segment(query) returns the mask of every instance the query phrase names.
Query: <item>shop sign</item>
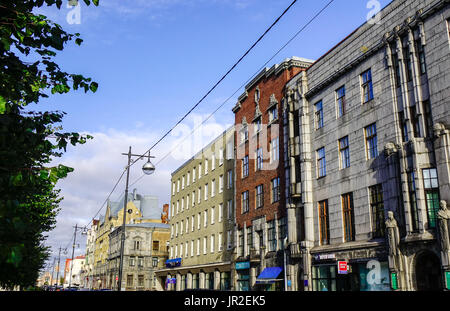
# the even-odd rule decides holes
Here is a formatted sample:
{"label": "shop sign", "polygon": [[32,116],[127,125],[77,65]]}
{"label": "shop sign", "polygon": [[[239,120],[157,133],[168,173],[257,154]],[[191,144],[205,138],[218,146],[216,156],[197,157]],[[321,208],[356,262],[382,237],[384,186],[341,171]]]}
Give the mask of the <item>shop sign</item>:
{"label": "shop sign", "polygon": [[236,270],[238,270],[249,269],[250,267],[250,262],[237,262],[235,265]]}
{"label": "shop sign", "polygon": [[346,261],[338,261],[338,274],[347,274],[348,272],[348,265]]}
{"label": "shop sign", "polygon": [[336,258],[335,254],[333,253],[329,254],[318,254],[314,255],[314,259],[317,261],[322,260],[335,260]]}

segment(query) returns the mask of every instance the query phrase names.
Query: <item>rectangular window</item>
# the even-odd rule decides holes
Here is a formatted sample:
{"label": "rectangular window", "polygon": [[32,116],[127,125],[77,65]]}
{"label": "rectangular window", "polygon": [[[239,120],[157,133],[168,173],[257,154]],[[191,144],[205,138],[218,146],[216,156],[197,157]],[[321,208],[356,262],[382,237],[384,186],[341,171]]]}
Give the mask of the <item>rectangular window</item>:
{"label": "rectangular window", "polygon": [[204,199],[205,201],[208,200],[208,184],[205,184],[204,189]]}
{"label": "rectangular window", "polygon": [[273,163],[278,161],[279,159],[279,139],[278,137],[270,141],[270,163]]}
{"label": "rectangular window", "polygon": [[192,207],[196,206],[195,205],[195,191],[193,191],[192,194]]}
{"label": "rectangular window", "polygon": [[263,150],[262,148],[258,148],[256,151],[256,170],[262,170],[263,168]]}
{"label": "rectangular window", "polygon": [[207,253],[207,237],[205,236],[203,240],[203,254],[206,255]]}
{"label": "rectangular window", "polygon": [[222,251],[223,250],[222,239],[223,241],[222,237],[222,233],[219,233],[218,236],[218,251]]}
{"label": "rectangular window", "polygon": [[336,90],[336,97],[337,107],[338,117],[342,117],[346,112],[345,90],[345,86],[343,86]]}
{"label": "rectangular window", "polygon": [[421,132],[422,134],[419,119],[419,118],[415,104],[414,106],[410,107],[410,112],[411,122],[413,130],[414,137],[422,137]]}
{"label": "rectangular window", "polygon": [[191,251],[191,257],[195,256],[194,255],[194,240],[191,240],[190,247],[191,245],[190,249],[191,247],[190,253]]}
{"label": "rectangular window", "polygon": [[204,227],[207,227],[208,221],[208,210],[205,210],[204,213]]}
{"label": "rectangular window", "polygon": [[155,251],[159,251],[159,245],[160,245],[159,241],[153,241],[152,250]]}
{"label": "rectangular window", "polygon": [[212,207],[211,210],[211,224],[214,224],[215,222],[215,207]]}
{"label": "rectangular window", "polygon": [[204,175],[207,175],[208,173],[208,161],[209,163],[208,159],[205,159],[204,165],[204,169],[205,169]]}
{"label": "rectangular window", "polygon": [[246,191],[242,193],[242,213],[247,213],[249,210],[249,191]]}
{"label": "rectangular window", "polygon": [[195,217],[193,214],[191,217],[191,232],[195,231],[194,230],[195,224]]}
{"label": "rectangular window", "polygon": [[342,169],[350,167],[350,152],[349,147],[348,136],[345,137],[339,140],[339,150],[340,164],[340,168]]}
{"label": "rectangular window", "polygon": [[365,135],[367,158],[369,160],[377,157],[378,156],[377,143],[377,136],[376,123],[373,123],[365,128]]}
{"label": "rectangular window", "polygon": [[135,257],[129,257],[129,265],[130,267],[135,266]]}
{"label": "rectangular window", "polygon": [[260,132],[262,128],[261,117],[259,117],[259,118],[255,120],[254,125],[254,130],[255,134]]}
{"label": "rectangular window", "polygon": [[158,265],[158,257],[152,257],[152,267],[157,267]]}
{"label": "rectangular window", "polygon": [[201,255],[200,254],[200,238],[198,238],[197,241],[197,256]]}
{"label": "rectangular window", "polygon": [[227,173],[227,189],[231,189],[233,186],[233,177],[232,170],[228,170]]}
{"label": "rectangular window", "polygon": [[263,206],[264,199],[263,192],[263,185],[258,185],[256,188],[256,208],[262,208]]}
{"label": "rectangular window", "polygon": [[224,188],[224,177],[225,176],[221,175],[219,177],[219,193],[222,193]]}
{"label": "rectangular window", "polygon": [[246,156],[242,159],[242,178],[244,178],[248,176],[249,172],[249,159],[248,155]]}
{"label": "rectangular window", "polygon": [[196,179],[196,169],[194,166],[192,173],[192,182],[194,183]]}
{"label": "rectangular window", "polygon": [[419,229],[419,218],[417,202],[416,190],[415,177],[415,172],[412,172],[408,173],[409,194],[410,206],[411,210],[412,230],[413,232],[417,232]]}
{"label": "rectangular window", "polygon": [[367,103],[369,101],[373,99],[373,89],[372,80],[371,69],[370,69],[365,72],[361,74],[361,83],[363,98],[363,103]]}
{"label": "rectangular window", "polygon": [[347,242],[354,241],[355,239],[355,230],[354,215],[353,200],[352,193],[348,193],[341,196],[342,202],[343,219],[344,229],[344,241]]}
{"label": "rectangular window", "polygon": [[132,287],[133,285],[133,275],[127,275],[127,287]]}
{"label": "rectangular window", "polygon": [[249,255],[250,253],[250,251],[253,247],[252,230],[252,228],[251,227],[247,227],[247,251]]}
{"label": "rectangular window", "polygon": [[197,219],[197,229],[199,230],[201,226],[201,214],[199,211]]}
{"label": "rectangular window", "polygon": [[370,203],[372,219],[372,233],[373,231],[372,237],[375,238],[385,237],[385,220],[384,209],[383,194],[382,185],[378,184],[369,188],[370,199]]}
{"label": "rectangular window", "polygon": [[274,121],[278,119],[278,105],[276,105],[272,107],[269,110],[269,123]]}
{"label": "rectangular window", "polygon": [[225,149],[221,148],[219,150],[219,166],[223,165],[224,159],[224,150]]}
{"label": "rectangular window", "polygon": [[243,230],[239,230],[238,235],[238,240],[239,242],[238,247],[238,256],[244,256],[244,239]]}
{"label": "rectangular window", "polygon": [[416,47],[419,63],[420,73],[421,75],[425,74],[427,70],[426,65],[425,53],[424,48],[422,44],[421,39],[417,39],[415,43],[416,43]]}
{"label": "rectangular window", "polygon": [[315,107],[315,121],[316,129],[318,129],[322,128],[324,124],[323,115],[323,106],[322,101],[320,101],[314,105]]}
{"label": "rectangular window", "polygon": [[404,43],[403,48],[403,54],[406,70],[406,78],[408,82],[412,81],[412,65],[410,49],[408,43]]}
{"label": "rectangular window", "polygon": [[433,121],[430,102],[429,100],[425,100],[427,101],[423,101],[424,118],[425,124],[425,129],[426,133],[425,135],[429,138],[433,137]]}
{"label": "rectangular window", "polygon": [[228,250],[231,249],[232,245],[232,230],[228,230],[227,233],[227,248]]}
{"label": "rectangular window", "polygon": [[215,158],[215,154],[214,151],[211,157],[211,169],[212,171],[215,170],[215,164],[216,160]]}
{"label": "rectangular window", "polygon": [[202,178],[201,177],[202,169],[202,165],[203,164],[199,163],[198,174],[198,179]]}
{"label": "rectangular window", "polygon": [[277,241],[276,236],[275,221],[273,220],[267,222],[267,231],[268,237],[267,235],[268,241],[268,250],[269,252],[273,251],[277,251],[276,250]]}
{"label": "rectangular window", "polygon": [[215,184],[215,180],[214,178],[211,182],[211,197],[214,197],[215,195],[215,187],[216,189]]}
{"label": "rectangular window", "polygon": [[320,245],[325,245],[329,244],[329,227],[328,206],[328,202],[329,201],[325,200],[318,203],[319,221],[319,230],[320,238],[319,236]]}
{"label": "rectangular window", "polygon": [[227,219],[232,219],[233,217],[233,202],[232,200],[228,200],[227,203]]}
{"label": "rectangular window", "polygon": [[428,228],[436,228],[437,222],[437,213],[439,210],[439,186],[437,172],[436,168],[431,168],[429,169],[424,169],[422,170],[426,201],[427,212],[428,222]]}
{"label": "rectangular window", "polygon": [[215,238],[214,234],[210,236],[210,252],[213,253],[214,253],[215,245]]}
{"label": "rectangular window", "polygon": [[219,205],[219,209],[218,222],[222,222],[223,218],[223,205],[221,202]]}
{"label": "rectangular window", "polygon": [[320,178],[326,176],[326,165],[325,152],[325,148],[323,147],[317,150],[317,162],[318,178]]}
{"label": "rectangular window", "polygon": [[280,200],[280,178],[278,177],[273,179],[272,179],[271,183],[272,197],[272,203],[277,202]]}
{"label": "rectangular window", "polygon": [[283,249],[284,245],[283,247],[284,240],[287,236],[287,217],[282,217],[284,218],[279,219],[278,224],[279,230],[278,228],[279,241],[278,246],[279,244],[279,249]]}

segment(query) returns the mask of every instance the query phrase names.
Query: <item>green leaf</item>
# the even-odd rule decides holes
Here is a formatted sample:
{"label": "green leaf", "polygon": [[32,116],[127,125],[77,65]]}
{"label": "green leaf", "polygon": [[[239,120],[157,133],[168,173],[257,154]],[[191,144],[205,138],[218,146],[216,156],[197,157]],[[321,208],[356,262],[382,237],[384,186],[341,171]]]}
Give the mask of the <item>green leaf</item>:
{"label": "green leaf", "polygon": [[98,83],[94,82],[93,81],[90,85],[90,90],[95,93],[97,91],[98,87]]}
{"label": "green leaf", "polygon": [[0,97],[0,114],[4,114],[6,110],[6,103],[5,99],[1,96]]}

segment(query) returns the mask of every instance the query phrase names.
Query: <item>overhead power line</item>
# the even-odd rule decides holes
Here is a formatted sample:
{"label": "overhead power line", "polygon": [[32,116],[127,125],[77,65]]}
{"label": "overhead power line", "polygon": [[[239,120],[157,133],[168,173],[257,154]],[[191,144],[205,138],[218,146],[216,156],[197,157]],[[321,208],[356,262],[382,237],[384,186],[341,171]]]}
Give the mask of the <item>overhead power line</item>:
{"label": "overhead power line", "polygon": [[[204,120],[186,136],[180,139],[180,143],[176,145],[158,161],[155,165],[156,166],[160,163],[165,159],[189,137],[204,124],[234,96],[241,89],[246,85],[267,66],[267,64],[273,60],[284,48],[288,45],[302,32],[317,18],[335,1],[331,0],[323,7],[303,26],[299,30],[279,49],[248,79],[231,95],[221,104]],[[135,184],[142,179],[146,175],[144,174],[141,176],[130,185],[131,186]]]}

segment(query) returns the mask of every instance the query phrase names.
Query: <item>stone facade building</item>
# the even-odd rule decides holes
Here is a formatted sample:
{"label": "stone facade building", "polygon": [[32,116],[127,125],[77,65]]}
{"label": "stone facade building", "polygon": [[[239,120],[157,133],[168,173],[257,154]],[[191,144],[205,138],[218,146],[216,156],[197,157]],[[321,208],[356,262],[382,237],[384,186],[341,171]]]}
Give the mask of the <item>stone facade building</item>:
{"label": "stone facade building", "polygon": [[[145,291],[154,290],[159,291],[163,289],[157,279],[155,273],[156,270],[163,268],[168,256],[168,245],[170,234],[170,228],[168,224],[152,222],[128,224],[125,227],[126,239],[125,237],[122,277],[122,288],[127,291]],[[120,257],[120,251],[122,231],[122,227],[120,225],[109,234],[109,240],[108,273],[108,282],[112,284],[111,289],[117,290],[117,281],[119,273]]]}
{"label": "stone facade building", "polygon": [[[449,0],[394,0],[380,12],[378,23],[366,22],[306,70],[286,84],[285,100],[289,123],[289,146],[291,197],[287,203],[289,256],[287,274],[293,285],[288,290],[406,290],[443,289],[450,274],[448,239],[448,212],[444,207],[450,199],[449,177],[450,169],[450,11]],[[339,271],[338,261],[346,262],[349,268]]]}
{"label": "stone facade building", "polygon": [[171,230],[169,257],[166,269],[159,270],[157,274],[162,286],[169,290],[199,289],[197,288],[226,290],[230,289],[230,265],[232,246],[234,215],[234,169],[233,150],[234,128],[230,128],[172,173],[172,191],[170,217],[169,223]]}
{"label": "stone facade building", "polygon": [[[236,247],[232,265],[234,278],[233,283],[236,290],[277,289],[283,288],[282,276],[279,269],[283,267],[283,241],[286,236],[287,221],[286,212],[286,198],[289,194],[286,187],[287,174],[285,168],[285,161],[287,141],[285,134],[282,111],[285,85],[291,78],[311,65],[312,61],[300,58],[293,57],[260,72],[245,88],[245,92],[240,96],[236,105],[233,109],[235,116],[236,171],[235,182],[236,222],[235,233]],[[267,272],[274,272],[270,280],[258,278],[267,267]]]}

